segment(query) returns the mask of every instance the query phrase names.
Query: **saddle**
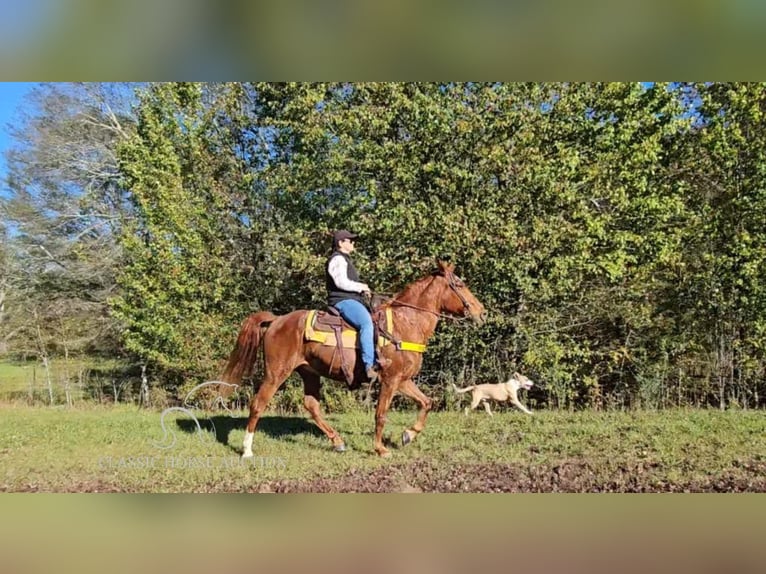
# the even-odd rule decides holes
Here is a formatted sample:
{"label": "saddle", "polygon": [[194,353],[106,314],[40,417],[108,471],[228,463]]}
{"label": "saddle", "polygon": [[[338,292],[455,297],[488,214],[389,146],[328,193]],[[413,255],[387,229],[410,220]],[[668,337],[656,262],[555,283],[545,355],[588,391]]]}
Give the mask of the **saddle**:
{"label": "saddle", "polygon": [[[341,367],[349,387],[353,381],[353,376],[345,357],[344,349],[356,349],[360,347],[356,330],[343,319],[334,307],[329,306],[326,311],[312,310],[307,314],[304,331],[304,340],[320,343],[325,346],[334,346],[340,356]],[[377,341],[376,348],[385,345],[386,341],[380,337],[378,323],[375,310],[372,314],[374,331],[373,340]]]}
{"label": "saddle", "polygon": [[[345,358],[344,349],[356,349],[360,347],[356,330],[343,319],[335,307],[328,307],[327,310],[312,310],[308,312],[305,323],[304,332],[305,340],[320,343],[325,346],[335,347],[340,356],[341,368],[349,386],[353,381],[353,375]],[[373,301],[373,309],[371,313],[373,325],[373,340],[376,341],[375,352],[379,357],[379,348],[394,344],[397,349],[424,353],[426,346],[422,344],[400,341],[393,336],[393,315],[391,307],[382,307],[379,302]]]}

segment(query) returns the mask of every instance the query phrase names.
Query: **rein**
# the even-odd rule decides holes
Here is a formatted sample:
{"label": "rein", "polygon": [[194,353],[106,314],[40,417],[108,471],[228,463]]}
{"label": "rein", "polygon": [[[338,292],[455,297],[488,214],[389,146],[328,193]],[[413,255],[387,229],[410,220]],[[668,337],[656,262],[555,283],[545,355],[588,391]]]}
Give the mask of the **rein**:
{"label": "rein", "polygon": [[392,305],[407,307],[432,314],[438,317],[455,321],[464,321],[468,319],[468,317],[456,317],[452,315],[448,315],[441,313],[436,312],[420,307],[407,303],[401,302],[391,297],[383,296],[378,294],[381,298],[386,299],[391,302]]}
{"label": "rein", "polygon": [[464,321],[468,319],[467,314],[469,310],[470,306],[468,302],[460,292],[458,287],[461,286],[455,281],[455,277],[450,273],[447,277],[448,285],[455,293],[464,305],[464,312],[466,314],[462,317],[457,317],[436,312],[417,306],[407,303],[401,302],[392,297],[391,297],[377,293],[375,295],[385,300],[390,301],[392,305],[402,306],[412,308],[421,311],[429,313],[441,318],[448,319],[459,322]]}

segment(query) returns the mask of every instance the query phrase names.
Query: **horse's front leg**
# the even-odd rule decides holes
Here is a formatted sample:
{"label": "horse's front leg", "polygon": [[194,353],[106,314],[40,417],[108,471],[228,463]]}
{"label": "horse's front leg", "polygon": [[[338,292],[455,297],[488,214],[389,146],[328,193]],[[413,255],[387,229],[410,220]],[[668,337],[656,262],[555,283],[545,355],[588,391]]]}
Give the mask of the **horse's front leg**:
{"label": "horse's front leg", "polygon": [[427,416],[432,407],[432,400],[423,393],[416,385],[412,379],[408,379],[399,386],[399,391],[416,401],[419,407],[419,410],[416,422],[411,428],[404,431],[402,437],[402,444],[405,446],[414,440],[419,433],[424,429]]}
{"label": "horse's front leg", "polygon": [[242,457],[244,459],[253,457],[252,445],[253,445],[254,432],[258,422],[273,396],[290,374],[290,369],[283,367],[275,372],[267,371],[263,381],[259,388],[258,392],[253,396],[250,402],[250,412],[245,431],[243,443],[243,452]]}
{"label": "horse's front leg", "polygon": [[381,378],[381,387],[375,417],[376,427],[375,431],[374,448],[378,455],[382,457],[386,457],[390,456],[390,451],[383,445],[383,430],[385,425],[387,413],[390,407],[391,402],[396,391],[396,385],[394,381]]}

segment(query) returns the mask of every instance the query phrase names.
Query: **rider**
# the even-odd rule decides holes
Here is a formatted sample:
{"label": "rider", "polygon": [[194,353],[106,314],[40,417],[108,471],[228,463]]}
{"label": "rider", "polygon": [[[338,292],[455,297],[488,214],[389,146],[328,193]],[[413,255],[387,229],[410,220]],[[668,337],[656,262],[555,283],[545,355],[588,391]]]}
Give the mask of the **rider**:
{"label": "rider", "polygon": [[326,264],[326,285],[328,293],[328,305],[337,309],[342,317],[359,332],[362,360],[365,367],[367,378],[372,382],[378,378],[379,365],[375,361],[372,318],[366,305],[364,297],[371,297],[371,291],[365,283],[360,282],[358,273],[349,256],[354,250],[354,239],[359,236],[346,230],[338,230],[333,235],[333,251]]}

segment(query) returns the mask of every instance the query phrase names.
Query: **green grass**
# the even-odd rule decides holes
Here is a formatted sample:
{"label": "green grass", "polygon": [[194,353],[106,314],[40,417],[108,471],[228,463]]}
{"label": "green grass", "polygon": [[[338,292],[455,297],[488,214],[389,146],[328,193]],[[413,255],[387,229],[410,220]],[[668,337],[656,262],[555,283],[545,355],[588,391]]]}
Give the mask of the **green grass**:
{"label": "green grass", "polygon": [[440,412],[430,414],[425,432],[406,448],[398,446],[401,432],[413,423],[415,412],[391,412],[386,428],[394,456],[380,460],[372,451],[373,414],[368,412],[328,415],[328,420],[342,435],[349,450],[342,454],[332,452],[328,441],[305,416],[265,415],[256,431],[253,460],[243,463],[239,457],[244,431],[245,413],[197,414],[205,431],[198,433],[193,419],[181,411],[171,411],[164,420],[168,434],[164,436],[160,413],[127,406],[77,408],[1,405],[0,410],[0,491],[238,492],[255,490],[266,481],[310,480],[345,476],[361,472],[386,472],[386,467],[395,467],[424,461],[441,469],[457,465],[516,465],[530,469],[549,468],[574,461],[587,462],[588,471],[608,482],[623,468],[651,468],[652,480],[669,482],[700,480],[739,468],[743,462],[766,460],[766,417],[759,411],[677,411],[593,413],[537,412],[533,418],[514,412],[499,413],[491,418],[479,412],[466,417],[459,413]]}
{"label": "green grass", "polygon": [[7,393],[21,391],[28,386],[31,375],[30,366],[0,362],[0,393]]}

